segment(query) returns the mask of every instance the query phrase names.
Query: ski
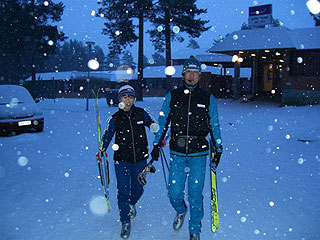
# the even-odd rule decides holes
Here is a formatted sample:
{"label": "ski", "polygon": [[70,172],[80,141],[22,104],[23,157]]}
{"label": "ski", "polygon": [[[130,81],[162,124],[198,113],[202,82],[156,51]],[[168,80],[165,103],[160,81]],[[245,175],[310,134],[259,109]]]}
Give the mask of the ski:
{"label": "ski", "polygon": [[[212,232],[214,232],[219,228],[219,224],[218,205],[217,191],[216,172],[216,165],[213,163],[211,163],[210,166],[210,171],[211,189],[211,226]],[[214,157],[214,152],[212,152],[212,160]]]}
{"label": "ski", "polygon": [[107,155],[106,153],[102,151],[101,146],[102,141],[101,128],[100,118],[98,104],[98,97],[100,89],[99,88],[96,94],[92,88],[92,90],[93,94],[95,98],[96,118],[97,118],[98,138],[98,144],[99,150],[97,154],[96,155],[99,172],[101,183],[102,184],[107,205],[107,212],[110,213],[109,194],[109,185],[110,181],[109,170],[109,164],[107,159]]}

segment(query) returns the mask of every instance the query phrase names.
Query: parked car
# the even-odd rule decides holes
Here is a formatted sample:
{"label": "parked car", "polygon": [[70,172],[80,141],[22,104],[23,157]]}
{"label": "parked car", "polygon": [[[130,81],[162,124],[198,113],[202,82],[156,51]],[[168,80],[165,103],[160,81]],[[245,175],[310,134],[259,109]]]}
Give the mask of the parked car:
{"label": "parked car", "polygon": [[33,130],[39,132],[43,131],[44,125],[44,118],[43,113],[38,106],[27,89],[21,86],[15,85],[0,85],[0,134],[8,134],[12,135],[18,132]]}
{"label": "parked car", "polygon": [[119,104],[118,93],[118,89],[107,89],[105,92],[106,101],[109,106],[117,106]]}

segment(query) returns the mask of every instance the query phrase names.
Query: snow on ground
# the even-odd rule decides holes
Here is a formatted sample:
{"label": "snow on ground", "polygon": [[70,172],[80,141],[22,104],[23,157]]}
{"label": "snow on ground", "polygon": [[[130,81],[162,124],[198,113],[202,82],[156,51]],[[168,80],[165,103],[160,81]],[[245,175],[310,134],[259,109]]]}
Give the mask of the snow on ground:
{"label": "snow on ground", "polygon": [[[220,228],[215,234],[210,231],[210,190],[208,173],[204,193],[205,213],[201,235],[201,239],[222,239],[227,240],[268,239],[312,240],[320,239],[320,195],[319,191],[320,179],[320,106],[288,107],[281,108],[274,104],[261,102],[241,103],[219,98],[218,103],[224,146],[224,153],[218,171],[218,188],[220,223]],[[102,197],[103,190],[97,177],[98,173],[95,157],[97,149],[97,131],[94,101],[90,100],[89,112],[85,112],[85,99],[57,99],[55,103],[52,99],[47,99],[40,103],[45,116],[45,130],[41,133],[28,133],[15,136],[0,138],[0,216],[0,239],[119,239],[120,225],[116,197],[115,177],[112,158],[109,159],[111,166],[111,177],[110,194],[111,214],[105,214],[105,202]],[[156,174],[147,176],[148,183],[145,188],[145,192],[137,206],[138,214],[132,224],[131,240],[166,239],[188,239],[188,221],[177,234],[172,229],[172,223],[175,213],[168,200],[160,161],[155,164],[158,170]],[[162,98],[147,98],[142,102],[136,102],[137,106],[148,108],[156,118],[162,103]],[[104,99],[100,99],[99,104],[103,130],[108,116],[116,111],[116,107],[108,107]],[[153,141],[153,133],[148,133],[149,142]],[[110,146],[108,152],[111,157],[113,151]],[[165,150],[168,159],[168,146]]]}

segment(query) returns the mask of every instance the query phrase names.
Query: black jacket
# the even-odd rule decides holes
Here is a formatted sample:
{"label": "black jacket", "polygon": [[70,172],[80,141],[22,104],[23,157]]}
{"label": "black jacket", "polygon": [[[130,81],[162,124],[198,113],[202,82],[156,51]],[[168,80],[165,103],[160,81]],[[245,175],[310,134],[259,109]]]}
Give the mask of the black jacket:
{"label": "black jacket", "polygon": [[210,129],[209,109],[210,99],[210,95],[206,90],[201,89],[198,85],[192,89],[187,88],[186,86],[176,89],[171,92],[170,110],[171,128],[171,132],[170,149],[174,151],[186,154],[205,151],[209,149],[209,145],[206,139]]}
{"label": "black jacket", "polygon": [[145,113],[144,109],[137,107],[133,106],[130,111],[127,112],[121,109],[112,116],[115,122],[115,134],[116,132],[115,140],[115,144],[119,145],[119,150],[114,152],[114,161],[122,161],[135,163],[144,160],[148,158],[148,145],[146,133],[145,126],[149,127],[151,123],[145,123]]}

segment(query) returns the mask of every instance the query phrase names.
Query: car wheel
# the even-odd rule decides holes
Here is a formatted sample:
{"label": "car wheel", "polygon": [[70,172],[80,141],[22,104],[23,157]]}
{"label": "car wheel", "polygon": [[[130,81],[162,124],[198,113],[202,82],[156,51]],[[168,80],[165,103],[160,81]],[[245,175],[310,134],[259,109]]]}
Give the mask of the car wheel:
{"label": "car wheel", "polygon": [[44,128],[45,127],[41,126],[35,129],[37,133],[38,132],[42,132]]}

